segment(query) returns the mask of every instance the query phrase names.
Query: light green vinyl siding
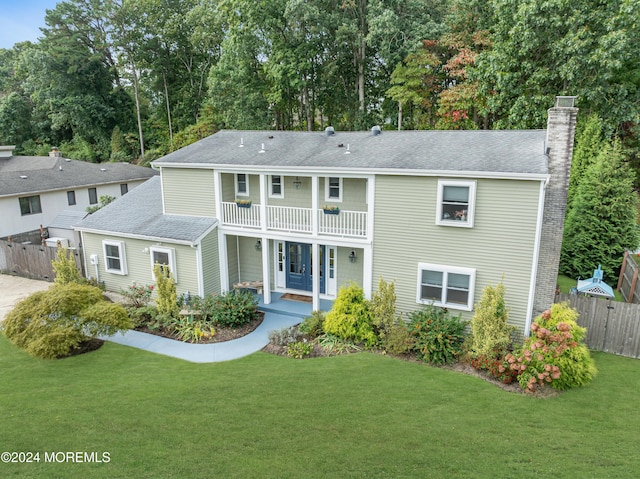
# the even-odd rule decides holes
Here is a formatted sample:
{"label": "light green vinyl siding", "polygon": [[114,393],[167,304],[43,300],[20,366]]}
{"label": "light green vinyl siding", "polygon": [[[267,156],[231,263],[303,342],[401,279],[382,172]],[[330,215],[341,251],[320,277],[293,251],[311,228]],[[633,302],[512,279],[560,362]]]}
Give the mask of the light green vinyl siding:
{"label": "light green vinyl siding", "polygon": [[[400,311],[408,312],[421,307],[416,301],[418,262],[477,269],[473,304],[479,302],[484,286],[497,284],[504,277],[507,305],[510,309],[510,322],[523,329],[525,324],[534,250],[540,183],[536,181],[477,179],[474,228],[466,228],[435,225],[438,178],[428,177],[378,176],[376,182],[373,281],[375,286],[381,276],[387,281],[396,281],[397,306]],[[461,312],[464,319],[471,320],[472,312]]]}
{"label": "light green vinyl siding", "polygon": [[257,239],[249,237],[239,237],[239,258],[240,268],[239,281],[257,281],[262,280],[262,251],[256,250],[255,246]]}
{"label": "light green vinyl siding", "polygon": [[[341,286],[354,281],[359,285],[363,285],[363,259],[364,255],[363,250],[359,248],[343,247],[337,247],[337,260],[336,264],[337,274],[337,289],[339,290]],[[352,250],[355,250],[356,254],[356,262],[352,263],[349,259],[349,255]]]}
{"label": "light green vinyl siding", "polygon": [[203,279],[203,290],[206,295],[212,293],[221,293],[220,268],[218,241],[218,230],[215,229],[201,241]]}
{"label": "light green vinyl siding", "polygon": [[366,184],[367,180],[362,178],[343,178],[342,183],[342,202],[327,201],[325,187],[325,177],[319,177],[319,205],[321,206],[325,204],[336,205],[344,210],[359,211],[367,211],[366,198]]}
{"label": "light green vinyl siding", "polygon": [[207,169],[172,168],[162,168],[162,181],[165,213],[170,214],[196,216],[216,217],[215,200],[215,192],[213,170]]}
{"label": "light green vinyl siding", "polygon": [[238,249],[238,244],[237,237],[230,235],[225,236],[227,245],[227,261],[229,280],[229,284],[226,289],[230,290],[233,286],[233,284],[239,282],[239,272]]}
{"label": "light green vinyl siding", "polygon": [[[87,260],[86,268],[89,276],[96,277],[95,266],[89,263],[89,255],[96,254],[99,260],[98,269],[99,279],[104,282],[108,291],[118,292],[134,283],[148,285],[155,284],[149,250],[153,246],[161,246],[174,249],[177,272],[177,290],[179,295],[188,291],[192,294],[199,292],[197,268],[197,250],[189,246],[154,242],[150,241],[94,234],[84,232],[83,236],[84,240],[83,246]],[[128,274],[123,275],[106,272],[102,243],[103,240],[119,241],[124,242],[127,270]]]}

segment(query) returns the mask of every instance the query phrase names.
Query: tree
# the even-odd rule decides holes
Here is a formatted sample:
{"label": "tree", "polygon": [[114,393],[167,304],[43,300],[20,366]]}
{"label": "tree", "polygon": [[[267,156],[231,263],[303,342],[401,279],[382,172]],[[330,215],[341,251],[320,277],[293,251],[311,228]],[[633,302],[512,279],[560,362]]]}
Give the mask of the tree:
{"label": "tree", "polygon": [[116,198],[110,195],[102,195],[99,199],[99,203],[96,205],[87,207],[86,210],[87,213],[92,214],[104,207],[113,202]]}
{"label": "tree", "polygon": [[480,54],[471,78],[478,81],[489,100],[489,108],[497,117],[497,128],[544,128],[546,108],[553,104],[554,95],[578,95],[581,111],[597,111],[609,127],[614,129],[624,122],[636,120],[639,109],[640,88],[638,88],[637,65],[640,52],[636,46],[640,25],[637,14],[640,4],[639,0],[626,0],[607,2],[588,0],[579,2],[524,0],[518,1],[494,0],[493,48]]}
{"label": "tree", "polygon": [[596,114],[592,114],[583,122],[583,126],[579,129],[576,135],[575,146],[573,154],[570,175],[570,181],[568,189],[567,206],[567,215],[570,210],[578,187],[582,181],[585,173],[589,166],[593,164],[603,148],[605,143],[602,130],[603,127],[601,118]]}
{"label": "tree", "polygon": [[560,271],[567,276],[587,278],[592,276],[593,272],[599,264],[604,272],[605,281],[615,281],[626,248],[635,249],[640,245],[640,237],[636,221],[638,198],[633,188],[634,174],[623,160],[620,142],[616,140],[612,143],[606,143],[592,165],[588,167],[576,190],[571,209],[566,218],[560,264]]}

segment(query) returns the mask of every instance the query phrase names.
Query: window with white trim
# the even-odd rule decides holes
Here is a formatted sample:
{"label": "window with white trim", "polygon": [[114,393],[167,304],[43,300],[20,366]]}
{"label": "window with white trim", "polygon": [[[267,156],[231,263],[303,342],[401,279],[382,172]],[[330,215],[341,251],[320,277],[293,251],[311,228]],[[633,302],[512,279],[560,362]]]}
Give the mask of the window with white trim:
{"label": "window with white trim", "polygon": [[125,275],[127,274],[125,250],[124,242],[120,241],[102,240],[105,263],[105,270],[110,273]]}
{"label": "window with white trim", "polygon": [[438,180],[436,224],[448,226],[469,227],[473,226],[475,203],[476,181],[470,181]]}
{"label": "window with white trim", "polygon": [[157,246],[150,246],[150,251],[152,274],[156,263],[163,265],[168,267],[173,276],[175,282],[178,282],[176,265],[175,254],[175,249],[173,248]]}
{"label": "window with white trim", "polygon": [[236,196],[249,196],[249,179],[247,174],[236,174],[235,177]]}
{"label": "window with white trim", "polygon": [[342,178],[336,177],[326,177],[325,180],[325,197],[326,201],[342,201],[342,197],[343,183]]}
{"label": "window with white trim", "polygon": [[432,304],[442,307],[471,311],[473,307],[473,296],[475,285],[475,269],[432,264],[428,263],[418,263],[417,303]]}
{"label": "window with white trim", "polygon": [[283,198],[284,196],[282,178],[284,178],[280,175],[270,175],[270,197],[279,198]]}

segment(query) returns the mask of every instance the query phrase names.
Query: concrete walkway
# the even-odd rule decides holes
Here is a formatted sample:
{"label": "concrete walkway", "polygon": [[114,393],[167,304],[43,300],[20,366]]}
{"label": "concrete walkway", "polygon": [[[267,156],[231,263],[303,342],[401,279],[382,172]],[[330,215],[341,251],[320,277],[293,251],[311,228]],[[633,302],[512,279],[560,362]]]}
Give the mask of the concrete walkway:
{"label": "concrete walkway", "polygon": [[[100,338],[111,342],[177,358],[197,363],[215,362],[231,360],[246,356],[258,351],[268,344],[268,336],[270,331],[287,327],[300,323],[303,318],[311,314],[311,303],[282,300],[280,294],[272,292],[272,301],[269,305],[264,304],[260,295],[259,309],[265,312],[264,320],[258,328],[246,336],[230,341],[208,344],[192,344],[131,330],[108,337]],[[19,300],[34,292],[48,289],[53,283],[28,279],[10,275],[0,274],[0,322]],[[331,301],[321,300],[321,310],[329,310],[332,305]]]}
{"label": "concrete walkway", "polygon": [[[269,342],[268,336],[270,331],[292,326],[301,322],[303,318],[311,313],[311,304],[300,302],[280,300],[281,294],[272,293],[272,304],[265,305],[260,297],[259,309],[265,312],[264,320],[257,329],[245,336],[234,340],[219,343],[203,344],[194,344],[170,339],[146,333],[131,330],[108,337],[100,338],[115,343],[197,363],[219,362],[235,359],[249,355],[264,348]],[[332,302],[323,300],[320,305],[323,310],[331,309]]]}

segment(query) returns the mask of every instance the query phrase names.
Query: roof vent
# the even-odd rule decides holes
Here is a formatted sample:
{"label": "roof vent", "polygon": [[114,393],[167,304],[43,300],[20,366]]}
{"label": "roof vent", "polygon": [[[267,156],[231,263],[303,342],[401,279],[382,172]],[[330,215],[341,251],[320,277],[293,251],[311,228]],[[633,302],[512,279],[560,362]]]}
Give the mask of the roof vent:
{"label": "roof vent", "polygon": [[335,131],[333,127],[331,126],[329,126],[325,128],[325,135],[327,136],[331,136],[335,135]]}
{"label": "roof vent", "polygon": [[381,134],[381,130],[380,126],[377,125],[371,128],[371,130],[372,136],[376,136]]}
{"label": "roof vent", "polygon": [[20,178],[22,179],[26,179],[29,177],[25,175],[20,175]]}
{"label": "roof vent", "polygon": [[105,168],[100,168],[100,171],[105,172],[108,170]]}

